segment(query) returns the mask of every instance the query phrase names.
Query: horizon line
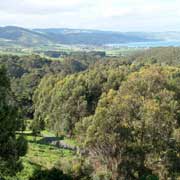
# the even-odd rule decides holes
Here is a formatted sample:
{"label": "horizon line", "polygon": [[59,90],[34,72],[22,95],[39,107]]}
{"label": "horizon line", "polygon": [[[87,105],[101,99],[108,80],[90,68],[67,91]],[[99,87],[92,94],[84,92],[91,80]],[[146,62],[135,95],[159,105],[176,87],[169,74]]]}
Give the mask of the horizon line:
{"label": "horizon line", "polygon": [[38,27],[34,28],[26,27],[18,25],[1,25],[0,28],[11,27],[26,29],[31,30],[42,29],[40,30],[45,29],[56,29],[56,30],[60,29],[64,30],[62,29],[69,30],[77,30],[92,31],[108,32],[121,33],[165,33],[180,32],[180,31],[176,30],[172,30],[156,31],[124,31],[116,30],[100,29],[83,28],[79,28],[63,27]]}

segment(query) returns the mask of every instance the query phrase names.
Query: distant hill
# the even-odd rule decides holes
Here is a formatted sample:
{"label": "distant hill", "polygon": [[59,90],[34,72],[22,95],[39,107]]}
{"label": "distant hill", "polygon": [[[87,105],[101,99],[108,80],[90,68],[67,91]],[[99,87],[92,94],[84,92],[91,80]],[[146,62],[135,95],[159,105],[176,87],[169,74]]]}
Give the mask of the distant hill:
{"label": "distant hill", "polygon": [[34,29],[34,31],[35,31],[49,37],[50,39],[59,43],[66,44],[78,44],[95,45],[114,44],[122,43],[135,42],[142,42],[155,40],[154,38],[150,38],[147,36],[141,36],[140,34],[126,33],[117,32],[107,31],[93,30],[73,29],[61,29],[52,28],[48,29]]}
{"label": "distant hill", "polygon": [[52,42],[49,38],[41,34],[31,30],[19,27],[9,26],[5,26],[7,27],[0,27],[0,46],[2,42],[3,43],[10,44],[15,44],[25,46],[32,46],[42,44],[48,44]]}
{"label": "distant hill", "polygon": [[52,44],[56,43],[63,44],[70,44],[68,45],[74,44],[95,45],[114,44],[134,42],[143,42],[163,40],[180,40],[180,33],[178,32],[151,33],[141,32],[127,32],[127,33],[107,31],[94,30],[74,29],[59,28],[39,29],[32,29],[32,30],[19,27],[11,26],[7,26],[5,27],[0,27],[0,45],[14,45],[31,46],[35,46]]}

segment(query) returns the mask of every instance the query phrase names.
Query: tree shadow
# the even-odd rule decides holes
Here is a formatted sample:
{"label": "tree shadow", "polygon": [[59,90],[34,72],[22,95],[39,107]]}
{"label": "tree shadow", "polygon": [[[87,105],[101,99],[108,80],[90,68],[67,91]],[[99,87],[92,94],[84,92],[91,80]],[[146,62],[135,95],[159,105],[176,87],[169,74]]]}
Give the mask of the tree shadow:
{"label": "tree shadow", "polygon": [[54,168],[53,168],[49,170],[47,169],[48,170],[43,170],[39,168],[35,170],[33,174],[29,179],[30,180],[73,180],[73,178],[69,175],[62,173],[64,172],[58,169]]}
{"label": "tree shadow", "polygon": [[61,149],[65,149],[73,151],[76,151],[77,149],[77,147],[72,145],[67,144],[67,143],[61,141],[65,138],[63,137],[44,137],[39,140],[33,140],[29,141],[29,142],[41,145],[45,145],[55,147]]}
{"label": "tree shadow", "polygon": [[62,140],[65,138],[61,137],[45,137],[37,141],[36,142],[36,143],[41,144],[47,144],[45,145],[49,144],[48,145],[53,143],[53,142]]}

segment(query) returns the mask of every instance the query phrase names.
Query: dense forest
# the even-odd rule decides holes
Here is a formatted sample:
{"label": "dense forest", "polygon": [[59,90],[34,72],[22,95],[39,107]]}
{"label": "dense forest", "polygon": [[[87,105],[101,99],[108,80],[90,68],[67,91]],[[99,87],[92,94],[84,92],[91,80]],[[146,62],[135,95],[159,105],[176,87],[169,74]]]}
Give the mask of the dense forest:
{"label": "dense forest", "polygon": [[[137,52],[125,57],[116,57],[96,56],[93,52],[85,53],[81,52],[67,55],[62,61],[49,59],[37,55],[23,56],[1,55],[0,60],[0,163],[0,179],[9,180],[129,180],[156,180],[176,179],[180,178],[180,48],[166,47],[168,48],[154,48]],[[43,154],[44,161],[38,158]]]}

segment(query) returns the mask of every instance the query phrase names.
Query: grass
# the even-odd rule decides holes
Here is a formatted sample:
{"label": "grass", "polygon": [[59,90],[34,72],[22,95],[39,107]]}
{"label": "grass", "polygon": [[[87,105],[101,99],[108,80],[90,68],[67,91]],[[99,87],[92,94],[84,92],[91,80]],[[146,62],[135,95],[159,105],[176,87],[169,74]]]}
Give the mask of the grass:
{"label": "grass", "polygon": [[42,130],[44,131],[41,131],[41,135],[45,137],[55,137],[55,134],[46,130]]}
{"label": "grass", "polygon": [[94,46],[88,46],[72,45],[54,44],[50,44],[48,45],[44,45],[32,47],[25,47],[16,45],[10,46],[5,46],[0,48],[0,53],[3,54],[11,54],[21,56],[25,55],[38,54],[42,57],[48,58],[52,60],[56,60],[61,61],[63,60],[63,57],[58,58],[54,58],[44,55],[44,52],[47,51],[62,51],[67,53],[81,51],[87,51],[85,52],[94,51],[105,51],[108,57],[109,56],[125,56],[138,50],[140,50],[140,48],[136,48],[120,47],[112,47]]}
{"label": "grass", "polygon": [[[28,132],[26,132],[26,137],[29,143],[28,144],[28,151],[25,157],[22,157],[23,169],[21,172],[17,173],[16,178],[19,180],[27,180],[32,176],[34,171],[38,168],[46,169],[50,169],[54,167],[59,160],[64,160],[69,159],[68,160],[76,156],[74,154],[72,151],[68,150],[60,149],[51,145],[45,144],[40,144],[39,141],[42,140],[43,137],[36,137],[36,141],[34,136],[28,135]],[[46,131],[45,131],[41,133],[48,135],[52,135],[52,134]],[[73,144],[73,139],[72,142],[70,139],[66,141]]]}
{"label": "grass", "polygon": [[125,47],[121,47],[119,48],[112,48],[108,50],[105,50],[107,55],[110,56],[126,56],[131,54],[141,49],[139,48],[131,48]]}

